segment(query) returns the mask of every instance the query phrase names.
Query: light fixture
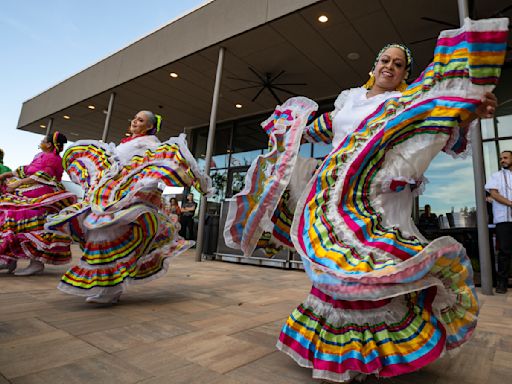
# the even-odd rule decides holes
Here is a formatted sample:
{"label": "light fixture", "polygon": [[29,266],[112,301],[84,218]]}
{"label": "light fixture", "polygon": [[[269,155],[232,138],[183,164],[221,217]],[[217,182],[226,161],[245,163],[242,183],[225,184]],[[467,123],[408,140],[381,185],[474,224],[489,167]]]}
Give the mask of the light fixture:
{"label": "light fixture", "polygon": [[93,105],[88,105],[88,109],[94,110],[95,108],[95,106]]}
{"label": "light fixture", "polygon": [[326,15],[322,15],[318,17],[318,21],[322,23],[326,23],[329,20],[327,16]]}
{"label": "light fixture", "polygon": [[241,104],[237,104],[234,106],[238,109],[240,109],[244,106]]}
{"label": "light fixture", "polygon": [[46,128],[46,125],[42,124],[40,124],[40,128]]}
{"label": "light fixture", "polygon": [[178,74],[174,72],[171,72],[170,75],[170,77],[174,78],[178,78]]}
{"label": "light fixture", "polygon": [[64,115],[63,118],[67,120],[71,119],[70,118],[70,116],[66,115]]}
{"label": "light fixture", "polygon": [[359,53],[355,52],[351,52],[347,54],[347,58],[351,60],[358,60],[360,57]]}

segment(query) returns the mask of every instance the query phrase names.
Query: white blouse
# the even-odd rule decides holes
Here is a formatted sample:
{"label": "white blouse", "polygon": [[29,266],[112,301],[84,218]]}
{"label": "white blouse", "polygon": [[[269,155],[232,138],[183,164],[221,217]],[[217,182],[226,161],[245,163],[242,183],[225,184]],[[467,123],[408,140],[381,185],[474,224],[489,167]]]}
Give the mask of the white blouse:
{"label": "white blouse", "polygon": [[141,155],[148,149],[155,149],[160,143],[159,139],[153,135],[146,135],[134,139],[125,143],[119,144],[116,148],[116,154],[121,164],[123,165],[127,164],[134,155]]}
{"label": "white blouse", "polygon": [[353,132],[358,127],[362,120],[371,114],[382,103],[390,97],[396,97],[402,94],[397,91],[387,92],[368,98],[366,95],[368,90],[362,87],[344,90],[337,98],[334,104],[336,109],[332,112],[333,138],[332,144],[334,148],[338,147],[344,138]]}

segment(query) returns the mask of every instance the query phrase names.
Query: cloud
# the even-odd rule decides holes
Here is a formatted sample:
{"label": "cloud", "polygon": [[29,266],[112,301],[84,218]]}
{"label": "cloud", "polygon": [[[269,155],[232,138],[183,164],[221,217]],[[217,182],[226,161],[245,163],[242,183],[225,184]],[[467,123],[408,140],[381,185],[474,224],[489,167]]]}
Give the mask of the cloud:
{"label": "cloud", "polygon": [[426,204],[430,204],[434,212],[442,213],[451,211],[452,207],[457,211],[465,207],[471,208],[475,206],[475,190],[473,170],[471,157],[464,159],[453,159],[443,153],[436,157],[426,172],[425,175],[429,181],[427,185],[424,193],[420,198],[420,206]]}

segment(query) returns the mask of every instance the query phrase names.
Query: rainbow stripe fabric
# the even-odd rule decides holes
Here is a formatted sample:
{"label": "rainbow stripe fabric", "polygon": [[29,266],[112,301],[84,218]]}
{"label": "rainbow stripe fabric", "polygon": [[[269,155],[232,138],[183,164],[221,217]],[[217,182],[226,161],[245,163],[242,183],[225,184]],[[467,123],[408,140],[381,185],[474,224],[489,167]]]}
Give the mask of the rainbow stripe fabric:
{"label": "rainbow stripe fabric", "polygon": [[377,203],[379,198],[378,181],[386,164],[386,156],[399,147],[422,140],[448,152],[458,153],[465,150],[467,128],[460,128],[460,122],[468,119],[475,111],[484,93],[493,89],[497,82],[505,56],[509,19],[495,19],[474,21],[467,19],[463,28],[442,32],[438,40],[433,62],[402,95],[385,101],[330,153],[312,179],[297,205],[291,233],[293,244],[302,257],[306,271],[314,286],[307,300],[292,313],[283,328],[277,346],[303,366],[313,368],[313,377],[336,381],[348,381],[362,373],[388,377],[414,371],[437,359],[446,350],[454,350],[467,341],[476,326],[478,309],[471,265],[463,247],[451,238],[445,237],[426,243],[424,239],[402,233],[400,227],[387,225]]}
{"label": "rainbow stripe fabric", "polygon": [[130,284],[150,281],[163,275],[167,270],[171,258],[188,249],[194,243],[180,238],[176,224],[158,212],[161,202],[161,192],[158,188],[158,181],[170,186],[194,187],[201,193],[211,192],[211,180],[201,172],[187,147],[183,134],[133,157],[127,164],[120,164],[114,146],[93,141],[81,142],[67,150],[64,156],[64,163],[73,180],[81,183],[87,193],[83,201],[67,208],[49,219],[47,227],[64,231],[80,244],[83,253],[79,264],[68,270],[62,278],[58,288],[67,293],[85,296],[102,295],[123,290]]}
{"label": "rainbow stripe fabric", "polygon": [[316,103],[304,97],[297,97],[289,100],[282,105],[277,107],[273,115],[261,124],[269,136],[269,150],[266,154],[258,156],[253,162],[246,175],[244,189],[229,201],[229,208],[224,231],[224,237],[227,245],[233,248],[241,249],[245,256],[250,256],[257,246],[260,239],[264,232],[272,233],[272,239],[277,240],[275,246],[292,244],[289,236],[291,220],[287,203],[282,199],[293,173],[293,168],[297,160],[297,154],[301,141],[302,133],[310,115],[316,111],[318,107]]}
{"label": "rainbow stripe fabric", "polygon": [[[21,185],[12,194],[0,190],[0,262],[7,263],[18,258],[31,259],[48,264],[58,265],[67,263],[72,259],[70,250],[71,238],[62,232],[50,231],[44,227],[48,216],[54,214],[76,202],[76,196],[65,190],[61,183],[44,171],[38,171],[29,175],[25,174],[24,168],[20,167],[15,171],[16,179],[29,177],[37,182],[33,184]],[[8,180],[8,184],[14,180]]]}

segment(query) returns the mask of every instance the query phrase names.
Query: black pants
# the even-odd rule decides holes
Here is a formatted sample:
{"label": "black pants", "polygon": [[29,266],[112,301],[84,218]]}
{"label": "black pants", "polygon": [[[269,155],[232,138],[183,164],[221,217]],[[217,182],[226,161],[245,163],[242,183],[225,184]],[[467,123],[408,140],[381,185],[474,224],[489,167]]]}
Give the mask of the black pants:
{"label": "black pants", "polygon": [[496,236],[498,244],[497,263],[497,276],[498,284],[507,284],[511,259],[512,257],[512,222],[505,222],[496,224]]}
{"label": "black pants", "polygon": [[182,215],[180,220],[181,226],[180,235],[186,239],[187,240],[195,240],[194,237],[194,220],[193,216],[190,216]]}

